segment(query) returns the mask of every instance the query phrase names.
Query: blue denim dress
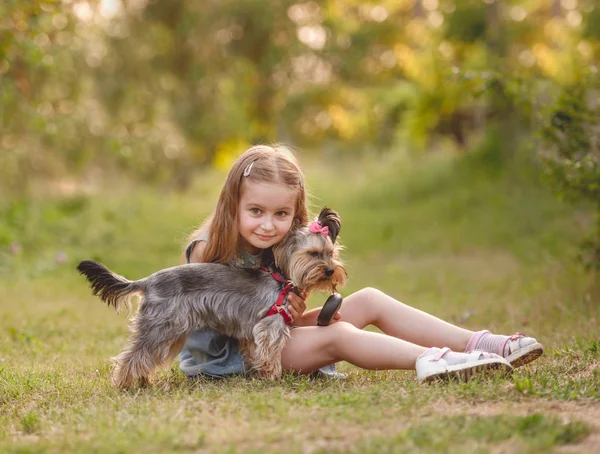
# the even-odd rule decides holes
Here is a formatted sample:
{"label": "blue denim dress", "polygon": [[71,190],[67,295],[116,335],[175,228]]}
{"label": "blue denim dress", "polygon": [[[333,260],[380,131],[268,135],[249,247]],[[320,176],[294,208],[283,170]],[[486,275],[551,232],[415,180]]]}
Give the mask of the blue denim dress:
{"label": "blue denim dress", "polygon": [[[224,378],[245,373],[243,360],[239,350],[237,339],[232,338],[215,331],[205,330],[194,330],[189,334],[180,356],[180,369],[188,376],[204,375],[214,378]],[[262,253],[255,255],[250,254],[242,250],[238,250],[238,256],[228,264],[231,266],[256,269],[262,267]],[[318,369],[317,375],[339,378],[346,378],[343,374],[337,373],[335,363]],[[202,235],[190,243],[185,250],[186,263],[189,263],[190,254],[198,241],[206,241],[208,235]]]}

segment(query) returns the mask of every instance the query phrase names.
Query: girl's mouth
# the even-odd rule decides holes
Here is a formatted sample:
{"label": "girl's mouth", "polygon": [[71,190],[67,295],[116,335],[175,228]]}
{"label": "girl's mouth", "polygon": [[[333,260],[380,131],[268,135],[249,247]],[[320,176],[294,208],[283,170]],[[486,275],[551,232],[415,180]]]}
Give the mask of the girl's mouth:
{"label": "girl's mouth", "polygon": [[275,236],[273,235],[266,235],[256,234],[257,237],[262,240],[266,241],[270,240]]}

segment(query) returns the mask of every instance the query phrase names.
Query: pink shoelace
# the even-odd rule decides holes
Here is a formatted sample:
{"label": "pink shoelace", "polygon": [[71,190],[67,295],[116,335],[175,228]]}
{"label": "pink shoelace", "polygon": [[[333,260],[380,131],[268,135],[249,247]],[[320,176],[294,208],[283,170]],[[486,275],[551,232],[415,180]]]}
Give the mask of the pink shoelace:
{"label": "pink shoelace", "polygon": [[[507,339],[503,344],[501,348],[501,352],[499,354],[504,357],[504,354],[506,347],[510,341],[516,341],[521,338],[526,336],[521,333],[517,332],[514,333],[514,334],[507,338]],[[506,353],[509,355],[514,352],[510,351]]]}

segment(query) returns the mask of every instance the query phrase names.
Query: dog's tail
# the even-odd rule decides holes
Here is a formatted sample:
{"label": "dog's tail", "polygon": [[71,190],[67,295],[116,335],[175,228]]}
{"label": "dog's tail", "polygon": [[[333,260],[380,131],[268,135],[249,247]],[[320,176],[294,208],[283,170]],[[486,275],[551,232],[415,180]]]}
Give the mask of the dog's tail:
{"label": "dog's tail", "polygon": [[130,281],[114,273],[101,263],[90,260],[83,260],[77,267],[78,271],[86,277],[90,283],[92,288],[93,294],[98,296],[107,304],[114,307],[118,313],[124,305],[130,312],[131,308],[130,298],[135,294],[143,292],[144,288],[143,284],[143,280],[137,281]]}

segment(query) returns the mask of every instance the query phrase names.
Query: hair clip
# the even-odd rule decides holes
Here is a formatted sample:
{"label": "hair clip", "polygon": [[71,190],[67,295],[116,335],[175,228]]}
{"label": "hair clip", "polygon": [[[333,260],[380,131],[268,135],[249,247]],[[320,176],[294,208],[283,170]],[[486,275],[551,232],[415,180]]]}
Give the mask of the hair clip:
{"label": "hair clip", "polygon": [[243,174],[244,177],[248,177],[250,174],[252,168],[255,162],[256,161],[253,161],[244,169]]}

